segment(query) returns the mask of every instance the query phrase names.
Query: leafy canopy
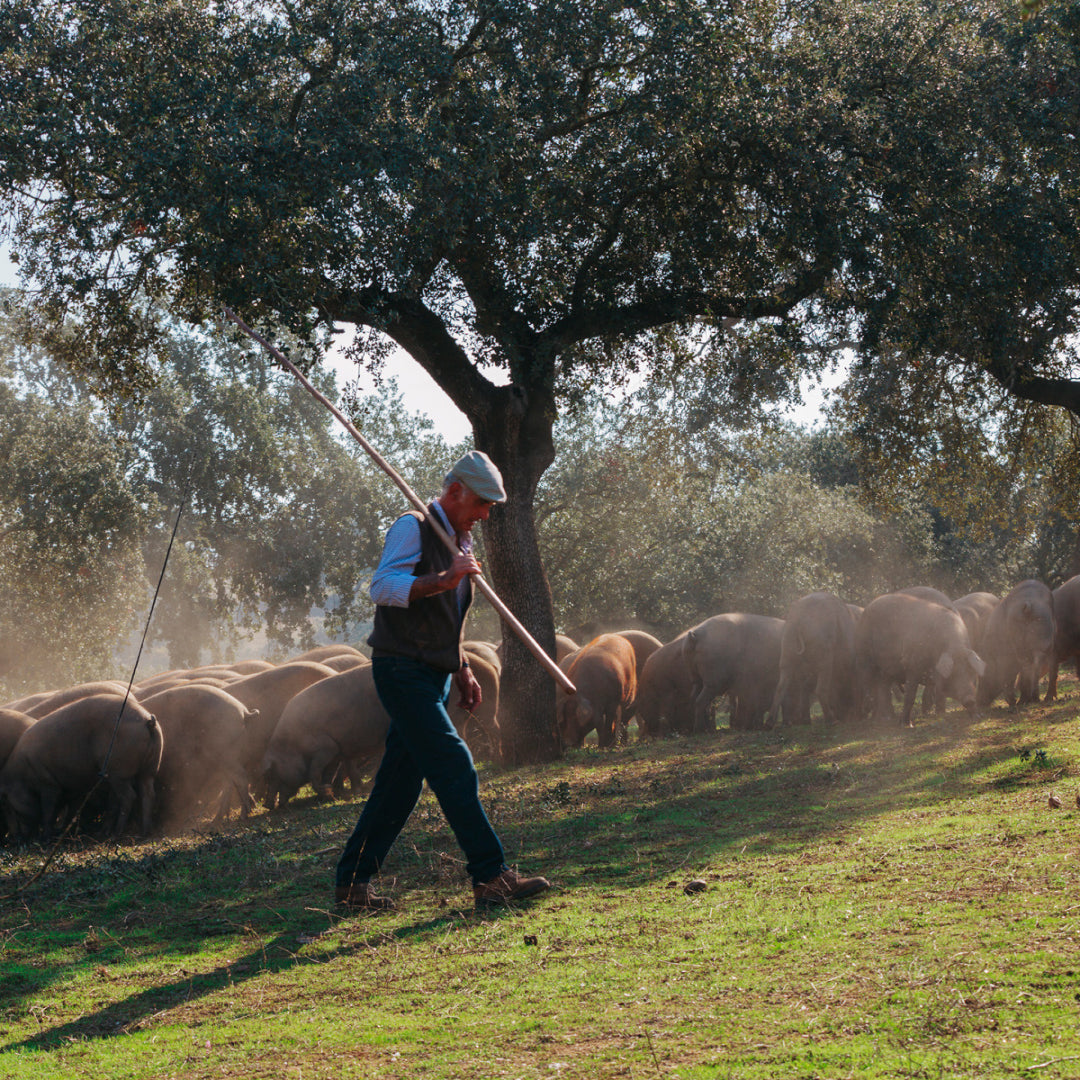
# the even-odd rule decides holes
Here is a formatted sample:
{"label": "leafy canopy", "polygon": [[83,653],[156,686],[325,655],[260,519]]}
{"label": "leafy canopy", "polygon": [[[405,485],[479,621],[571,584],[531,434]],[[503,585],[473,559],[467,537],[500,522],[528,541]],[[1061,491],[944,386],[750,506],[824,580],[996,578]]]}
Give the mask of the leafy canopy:
{"label": "leafy canopy", "polygon": [[[366,458],[338,440],[328,413],[252,349],[225,347],[196,334],[169,327],[152,391],[106,404],[45,350],[20,347],[23,307],[11,293],[0,313],[0,438],[7,466],[0,481],[0,653],[8,653],[7,683],[11,689],[130,674],[124,647],[142,627],[178,510],[184,508],[148,640],[166,645],[171,665],[190,665],[228,655],[246,638],[262,635],[264,650],[279,655],[323,635],[355,638],[373,613],[364,585],[381,551],[383,534],[401,508],[401,500]],[[392,383],[368,400],[363,421],[425,493],[437,492],[450,451],[425,420],[407,413]],[[317,373],[323,392],[334,393],[331,377]]]}
{"label": "leafy canopy", "polygon": [[[417,0],[147,4],[139,0],[4,0],[0,5],[0,189],[12,199],[15,246],[42,290],[41,331],[78,309],[88,331],[67,344],[71,358],[130,380],[153,333],[135,297],[167,298],[178,312],[198,320],[224,302],[310,337],[319,320],[343,319],[382,330],[413,352],[473,417],[490,386],[479,366],[492,363],[523,388],[658,360],[668,349],[647,340],[658,328],[769,320],[773,358],[820,366],[835,341],[857,335],[868,363],[896,349],[983,367],[1017,393],[1066,391],[1038,380],[1066,375],[1061,345],[1075,327],[1077,220],[1075,133],[1077,4],[1061,3],[1024,22],[1015,3],[927,4],[917,0],[800,0],[719,6],[694,0],[620,2]],[[716,364],[732,363],[730,333],[713,336]]]}

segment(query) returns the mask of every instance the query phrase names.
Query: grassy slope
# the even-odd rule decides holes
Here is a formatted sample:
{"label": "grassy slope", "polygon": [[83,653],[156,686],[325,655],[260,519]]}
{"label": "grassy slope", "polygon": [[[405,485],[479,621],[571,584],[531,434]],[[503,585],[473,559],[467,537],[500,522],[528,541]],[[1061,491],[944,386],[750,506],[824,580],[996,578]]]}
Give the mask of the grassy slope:
{"label": "grassy slope", "polygon": [[[558,891],[518,911],[476,915],[453,842],[434,803],[426,796],[395,851],[388,889],[403,905],[394,915],[341,917],[329,904],[332,867],[358,808],[308,803],[218,833],[109,848],[68,847],[43,879],[0,908],[0,1076],[11,1077],[499,1077],[1080,1077],[1079,825],[1080,697],[1070,681],[1063,701],[1013,717],[1000,708],[970,728],[954,713],[911,730],[864,734],[784,731],[638,744],[613,752],[579,751],[556,766],[483,775],[486,803],[514,861],[554,878]],[[0,892],[8,893],[40,864],[40,852],[0,852]],[[694,877],[709,885],[695,896],[680,887]]]}

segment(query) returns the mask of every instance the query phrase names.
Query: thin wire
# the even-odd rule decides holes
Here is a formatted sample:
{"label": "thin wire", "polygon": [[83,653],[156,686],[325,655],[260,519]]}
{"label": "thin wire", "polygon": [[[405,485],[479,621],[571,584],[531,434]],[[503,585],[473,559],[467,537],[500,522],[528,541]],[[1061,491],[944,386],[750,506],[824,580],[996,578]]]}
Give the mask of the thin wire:
{"label": "thin wire", "polygon": [[116,737],[123,714],[130,696],[131,690],[142,654],[154,611],[162,585],[169,558],[177,533],[182,513],[190,491],[192,482],[189,474],[188,482],[181,497],[176,517],[148,614],[129,680],[108,748],[98,776],[99,780],[107,778],[106,768],[114,746]]}
{"label": "thin wire", "polygon": [[5,901],[15,898],[29,888],[41,878],[53,860],[60,845],[67,837],[89,800],[103,780],[107,779],[107,765],[113,749],[121,721],[128,702],[149,629],[181,518],[192,484],[190,477],[181,498],[176,517],[148,614],[122,704],[119,710],[105,757],[93,784],[74,813],[70,815],[66,826],[54,842],[41,866],[30,879],[0,899]]}

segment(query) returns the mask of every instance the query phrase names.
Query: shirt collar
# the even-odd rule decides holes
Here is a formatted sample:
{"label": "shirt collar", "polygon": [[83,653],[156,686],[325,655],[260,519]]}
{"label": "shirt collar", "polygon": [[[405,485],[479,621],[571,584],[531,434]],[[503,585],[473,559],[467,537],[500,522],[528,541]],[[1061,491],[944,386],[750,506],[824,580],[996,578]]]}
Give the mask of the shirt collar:
{"label": "shirt collar", "polygon": [[436,498],[432,504],[441,522],[448,533],[454,537],[459,547],[463,552],[467,553],[471,552],[472,546],[472,538],[470,532],[462,533],[457,533],[449,521],[444,509]]}

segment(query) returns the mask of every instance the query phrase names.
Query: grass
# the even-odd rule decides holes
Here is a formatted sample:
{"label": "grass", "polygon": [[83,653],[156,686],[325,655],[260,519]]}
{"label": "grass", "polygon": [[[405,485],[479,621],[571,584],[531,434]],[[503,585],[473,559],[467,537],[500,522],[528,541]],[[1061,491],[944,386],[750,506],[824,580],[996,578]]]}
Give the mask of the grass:
{"label": "grass", "polygon": [[[1070,681],[1063,701],[1012,715],[1001,707],[971,726],[954,713],[907,731],[790,731],[677,739],[601,752],[589,747],[552,766],[482,773],[484,800],[514,863],[555,879],[554,893],[513,911],[475,914],[457,849],[436,806],[426,795],[393,853],[392,874],[381,883],[402,905],[391,915],[341,915],[331,904],[332,867],[357,814],[356,804],[306,802],[220,831],[116,846],[69,843],[43,878],[12,898],[42,862],[39,849],[0,851],[0,1077],[262,1077],[601,1078],[1080,1077],[1080,866],[1080,694]],[[707,888],[689,895],[683,885],[696,878]]]}

